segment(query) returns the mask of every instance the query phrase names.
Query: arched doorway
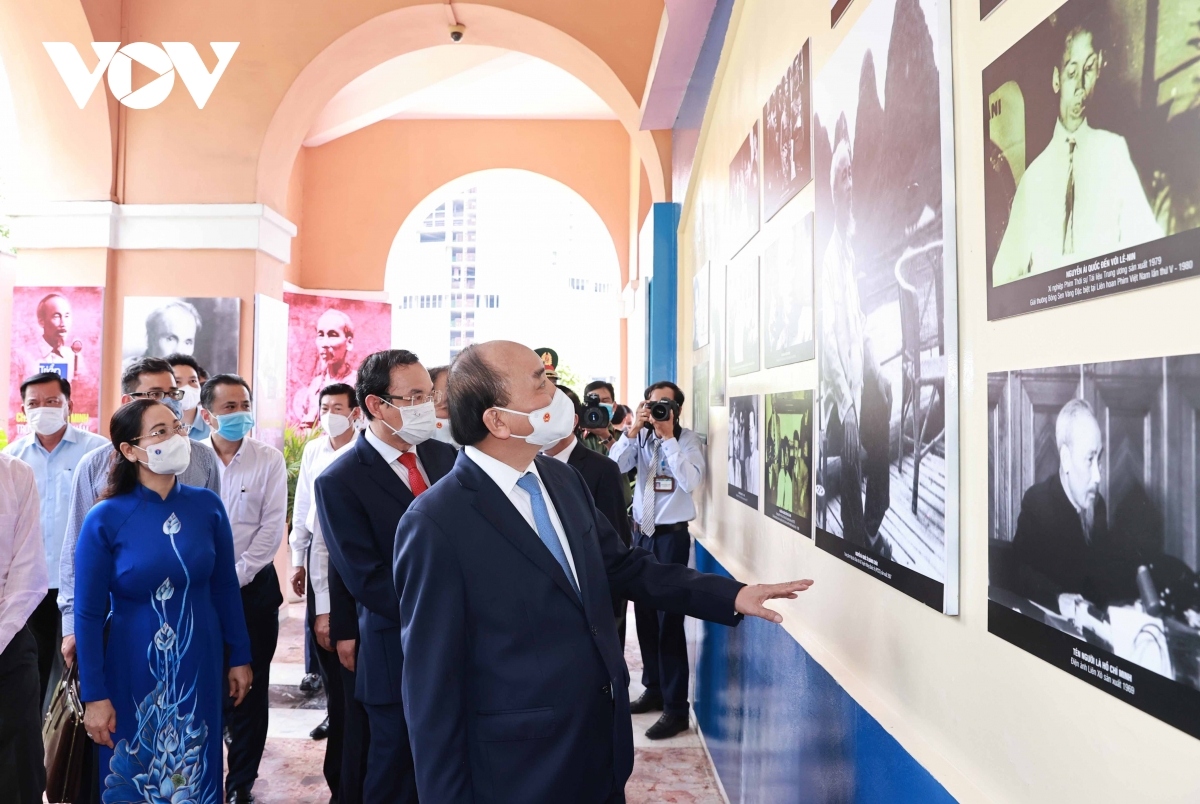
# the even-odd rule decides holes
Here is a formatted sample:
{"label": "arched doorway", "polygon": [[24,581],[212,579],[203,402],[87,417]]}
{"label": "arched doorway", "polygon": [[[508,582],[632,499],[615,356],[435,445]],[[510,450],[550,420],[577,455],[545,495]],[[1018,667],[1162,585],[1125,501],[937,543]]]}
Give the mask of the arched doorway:
{"label": "arched doorway", "polygon": [[620,268],[612,238],[599,215],[578,193],[558,181],[525,170],[497,169],[471,173],[441,187],[416,206],[397,232],[387,259],[385,287],[394,306],[394,339],[397,346],[415,351],[428,366],[444,364],[468,344],[496,339],[515,340],[533,348],[550,347],[558,351],[565,379],[581,385],[594,379],[614,380],[621,374],[620,335]]}

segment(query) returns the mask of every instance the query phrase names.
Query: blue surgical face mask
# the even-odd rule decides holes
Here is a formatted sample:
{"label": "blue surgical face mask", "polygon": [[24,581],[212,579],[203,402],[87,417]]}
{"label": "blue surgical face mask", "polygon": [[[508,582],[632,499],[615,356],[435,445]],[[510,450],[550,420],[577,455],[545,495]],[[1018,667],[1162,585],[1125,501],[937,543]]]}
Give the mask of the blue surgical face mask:
{"label": "blue surgical face mask", "polygon": [[176,419],[181,419],[183,411],[182,410],[181,402],[170,397],[164,397],[161,402],[168,407],[173,413]]}
{"label": "blue surgical face mask", "polygon": [[605,409],[610,419],[610,421],[612,417],[614,412],[614,405],[606,403],[601,403],[601,407]]}
{"label": "blue surgical face mask", "polygon": [[216,416],[217,426],[216,434],[228,441],[235,442],[244,439],[254,426],[254,418],[252,413],[247,411],[241,411],[233,413]]}

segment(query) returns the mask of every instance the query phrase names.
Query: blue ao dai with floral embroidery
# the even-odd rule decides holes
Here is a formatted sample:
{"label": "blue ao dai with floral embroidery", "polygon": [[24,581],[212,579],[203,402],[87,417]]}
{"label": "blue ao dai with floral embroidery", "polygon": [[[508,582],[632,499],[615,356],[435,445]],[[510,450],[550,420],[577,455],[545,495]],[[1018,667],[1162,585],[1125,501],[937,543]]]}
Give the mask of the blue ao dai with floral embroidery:
{"label": "blue ao dai with floral embroidery", "polygon": [[103,804],[221,804],[223,787],[222,724],[224,650],[229,647],[231,667],[251,662],[249,639],[242,609],[230,524],[221,500],[213,491],[176,484],[165,500],[140,484],[133,492],[97,503],[84,520],[76,551],[76,634],[82,699],[86,702],[109,699],[116,712],[115,749],[100,747],[100,791]]}

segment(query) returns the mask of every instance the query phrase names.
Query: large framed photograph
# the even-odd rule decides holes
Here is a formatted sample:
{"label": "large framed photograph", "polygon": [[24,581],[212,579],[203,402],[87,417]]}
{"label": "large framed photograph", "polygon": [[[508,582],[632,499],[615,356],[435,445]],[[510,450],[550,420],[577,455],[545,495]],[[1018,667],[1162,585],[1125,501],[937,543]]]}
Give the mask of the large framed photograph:
{"label": "large framed photograph", "polygon": [[71,425],[90,432],[99,432],[99,407],[104,288],[98,287],[52,287],[14,287],[12,301],[12,357],[10,366],[9,415],[7,426],[8,441],[12,442],[33,431],[21,411],[22,403],[20,387],[23,380],[40,373],[55,372],[71,383]]}
{"label": "large framed photograph", "polygon": [[729,354],[728,361],[729,376],[739,376],[756,372],[760,369],[760,357],[759,260],[758,256],[742,256],[732,264],[727,280],[727,293],[729,301],[727,338]]}
{"label": "large framed photograph", "polygon": [[366,356],[391,347],[392,325],[392,306],[382,302],[285,292],[284,301],[289,307],[288,341],[287,427],[304,429],[316,426],[320,419],[319,394],[322,389],[332,383],[355,384],[358,366]]}
{"label": "large framed photograph", "polygon": [[264,294],[255,294],[254,346],[254,378],[255,438],[283,451],[287,402],[288,350],[288,304]]}
{"label": "large framed photograph", "polygon": [[759,420],[759,396],[729,397],[729,425],[727,475],[728,496],[753,508],[758,509],[760,489]]}
{"label": "large framed photograph", "polygon": [[729,201],[730,209],[728,235],[731,248],[729,253],[731,257],[739,251],[758,233],[760,226],[760,123],[756,121],[729,166]]}
{"label": "large framed photograph", "polygon": [[871,0],[814,82],[814,107],[817,278],[820,284],[817,460],[814,492],[817,546],[945,614],[958,613],[958,424],[955,211],[949,0]]}
{"label": "large framed photograph", "polygon": [[988,376],[989,512],[989,631],[1083,681],[1195,737],[1200,737],[1200,487],[1200,354],[997,372]]}
{"label": "large framed photograph", "polygon": [[764,511],[766,516],[805,536],[811,536],[812,497],[811,492],[813,409],[813,394],[811,390],[769,394],[765,397],[765,444],[764,455],[765,501]]}
{"label": "large framed photograph", "polygon": [[998,319],[1193,277],[1200,273],[1194,263],[1200,250],[1200,67],[1196,45],[1197,9],[1183,2],[1144,0],[1069,0],[983,71],[987,288],[989,319]]}
{"label": "large framed photograph", "polygon": [[813,217],[811,213],[784,229],[781,235],[765,249],[762,259],[762,294],[765,308],[764,335],[764,366],[771,368],[812,359],[815,355],[814,325],[813,231]]}
{"label": "large framed photograph", "polygon": [[711,264],[710,287],[713,291],[710,295],[711,309],[709,321],[710,341],[709,352],[711,369],[710,374],[710,403],[715,406],[724,406],[726,402],[726,278],[729,267],[723,263]]}
{"label": "large framed photograph", "polygon": [[693,350],[697,350],[707,345],[709,341],[710,293],[710,267],[708,262],[698,271],[693,279]]}
{"label": "large framed photograph", "polygon": [[763,170],[764,215],[766,220],[772,219],[812,178],[810,49],[811,40],[806,40],[764,107]]}
{"label": "large framed photograph", "polygon": [[693,384],[691,397],[692,407],[692,428],[698,435],[707,440],[709,429],[709,367],[707,362],[698,362],[693,367]]}
{"label": "large framed photograph", "polygon": [[223,373],[238,373],[239,360],[241,299],[237,297],[186,297],[159,296],[155,297],[125,297],[122,345],[123,369],[142,357],[165,358],[173,354],[191,355],[211,376]]}

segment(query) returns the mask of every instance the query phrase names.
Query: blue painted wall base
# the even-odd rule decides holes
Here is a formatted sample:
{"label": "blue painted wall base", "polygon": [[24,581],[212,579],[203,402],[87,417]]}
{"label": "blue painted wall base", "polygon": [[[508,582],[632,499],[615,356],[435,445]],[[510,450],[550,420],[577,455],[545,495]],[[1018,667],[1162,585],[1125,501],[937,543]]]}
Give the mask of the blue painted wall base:
{"label": "blue painted wall base", "polygon": [[[940,804],[955,799],[781,627],[750,617],[737,629],[702,623],[695,661],[695,713],[723,785],[732,804],[771,802],[836,802]],[[698,540],[695,545],[695,559],[698,570],[730,576]]]}

